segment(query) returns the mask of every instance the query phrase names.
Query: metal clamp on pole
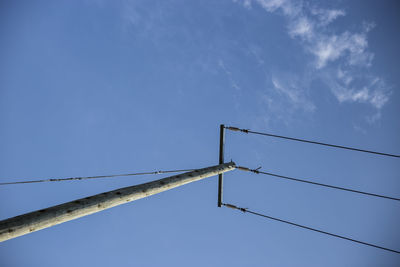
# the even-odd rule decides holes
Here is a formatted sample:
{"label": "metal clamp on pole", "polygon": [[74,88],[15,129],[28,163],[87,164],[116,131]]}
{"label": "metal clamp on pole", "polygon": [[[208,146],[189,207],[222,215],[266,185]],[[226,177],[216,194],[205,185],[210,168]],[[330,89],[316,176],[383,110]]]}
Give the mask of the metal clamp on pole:
{"label": "metal clamp on pole", "polygon": [[239,210],[243,212],[247,212],[247,209],[245,208],[238,207],[232,204],[224,203],[222,205],[229,208]]}
{"label": "metal clamp on pole", "polygon": [[241,129],[236,127],[228,126],[229,127],[224,127],[227,129],[233,131],[237,131],[247,133],[249,133],[249,130],[247,129]]}
{"label": "metal clamp on pole", "polygon": [[245,167],[241,166],[237,166],[236,169],[238,169],[244,171],[252,172],[258,174],[261,172],[258,170],[262,168],[260,167],[259,167],[256,169],[252,169]]}

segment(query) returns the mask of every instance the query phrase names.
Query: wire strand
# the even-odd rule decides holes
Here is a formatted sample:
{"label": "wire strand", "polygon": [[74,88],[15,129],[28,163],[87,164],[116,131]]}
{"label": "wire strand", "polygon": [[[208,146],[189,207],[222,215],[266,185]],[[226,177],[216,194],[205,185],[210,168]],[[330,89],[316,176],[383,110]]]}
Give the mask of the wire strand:
{"label": "wire strand", "polygon": [[267,133],[258,132],[249,130],[250,129],[241,129],[236,127],[232,127],[230,126],[225,128],[232,131],[237,131],[241,132],[254,134],[272,137],[278,138],[295,141],[314,144],[331,147],[349,150],[367,153],[391,157],[400,158],[400,155],[385,153],[368,150],[339,145],[324,143],[315,141],[296,138],[278,135]]}
{"label": "wire strand", "polygon": [[391,200],[400,201],[400,198],[398,198],[382,195],[371,193],[361,191],[342,187],[319,183],[296,178],[285,176],[272,173],[260,171],[257,169],[250,169],[246,167],[244,167],[238,166],[237,169],[245,171],[249,171],[258,174],[262,174],[271,176],[288,180],[305,183],[335,189],[349,192],[361,194],[365,195],[370,196],[387,199]]}
{"label": "wire strand", "polygon": [[309,230],[327,235],[350,241],[353,242],[368,246],[384,250],[399,254],[400,254],[400,251],[383,247],[373,244],[361,241],[347,237],[335,234],[306,226],[302,225],[292,222],[277,218],[273,217],[263,214],[255,212],[245,208],[241,208],[231,204],[230,204],[225,203],[221,204],[229,208],[234,209],[241,211],[245,213],[249,213],[269,219],[288,224],[294,226]]}
{"label": "wire strand", "polygon": [[182,172],[193,171],[196,169],[184,169],[180,170],[169,170],[165,171],[159,170],[161,171],[144,172],[136,173],[122,174],[106,175],[96,176],[80,177],[58,178],[45,179],[37,180],[22,181],[12,182],[6,182],[0,183],[0,186],[18,184],[40,183],[45,182],[59,182],[63,181],[82,180],[96,179],[105,178],[110,178],[128,176],[150,175],[155,175],[160,174],[171,173]]}

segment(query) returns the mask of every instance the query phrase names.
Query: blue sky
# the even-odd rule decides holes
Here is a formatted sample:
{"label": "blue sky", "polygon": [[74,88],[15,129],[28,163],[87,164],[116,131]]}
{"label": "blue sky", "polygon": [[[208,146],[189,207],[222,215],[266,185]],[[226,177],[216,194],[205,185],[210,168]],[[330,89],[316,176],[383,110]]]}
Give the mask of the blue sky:
{"label": "blue sky", "polygon": [[[399,4],[395,1],[292,1],[288,0],[126,1],[87,0],[83,1],[0,1],[0,180],[5,181],[111,174],[164,169],[199,168],[218,164],[218,130],[221,123],[250,129],[398,154],[400,150],[399,46]],[[2,266],[183,266],[395,266],[400,260],[398,255],[217,207],[217,181],[215,177],[8,241],[0,244],[0,261]],[[225,175],[224,201],[266,214],[386,247],[400,250],[400,205],[393,201],[377,199],[254,175],[236,170]],[[262,170],[396,197],[400,196],[399,165],[397,159],[388,158],[227,132],[225,158],[251,168],[262,166]],[[0,188],[0,220],[90,195],[155,179],[146,177],[9,186]]]}

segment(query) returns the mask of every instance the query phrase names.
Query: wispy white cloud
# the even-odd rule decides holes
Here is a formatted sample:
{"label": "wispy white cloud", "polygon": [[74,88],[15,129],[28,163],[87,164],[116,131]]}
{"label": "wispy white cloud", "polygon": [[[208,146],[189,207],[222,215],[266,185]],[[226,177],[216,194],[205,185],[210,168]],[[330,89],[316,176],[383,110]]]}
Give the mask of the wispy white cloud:
{"label": "wispy white cloud", "polygon": [[275,91],[287,98],[290,105],[296,109],[300,109],[304,111],[311,112],[315,110],[315,105],[309,100],[305,94],[304,85],[300,82],[298,78],[294,77],[290,77],[287,75],[283,78],[278,78],[277,76],[273,76],[271,80],[273,86]]}
{"label": "wispy white cloud", "polygon": [[291,17],[295,17],[297,15],[301,12],[301,3],[299,0],[297,3],[293,2],[290,0],[254,0],[269,12],[274,12],[278,10],[282,11],[284,15]]}
{"label": "wispy white cloud", "polygon": [[218,61],[218,66],[227,76],[231,86],[237,91],[241,91],[241,87],[238,84],[233,77],[232,73],[229,71],[225,65],[225,64],[220,58]]}
{"label": "wispy white cloud", "polygon": [[300,17],[294,20],[290,23],[289,24],[288,28],[289,30],[289,34],[292,38],[299,37],[306,40],[310,40],[314,38],[314,24],[305,16],[300,16]]}
{"label": "wispy white cloud", "polygon": [[269,77],[269,81],[267,84],[267,91],[262,93],[260,97],[261,102],[263,105],[262,110],[264,111],[262,117],[258,119],[267,125],[270,125],[277,122],[282,123],[288,126],[305,120],[308,116],[304,116],[304,114],[308,114],[313,112],[317,109],[315,105],[308,96],[308,84],[304,79],[295,75],[286,73],[274,73]]}
{"label": "wispy white cloud", "polygon": [[367,131],[363,128],[360,126],[356,124],[353,124],[353,129],[356,131],[361,133],[365,135],[366,133],[367,135]]}
{"label": "wispy white cloud", "polygon": [[[367,104],[379,110],[389,101],[390,91],[384,80],[376,75],[371,74],[370,68],[372,65],[374,54],[368,50],[368,41],[367,34],[376,24],[362,22],[359,32],[352,32],[346,29],[340,33],[330,28],[330,24],[339,18],[346,15],[345,11],[341,9],[330,9],[324,8],[301,1],[285,0],[252,0],[268,12],[282,15],[286,18],[287,22],[288,35],[293,39],[298,40],[303,47],[305,52],[313,57],[310,60],[312,68],[306,72],[314,73],[315,79],[319,78],[328,86],[333,94],[340,103],[362,103]],[[299,99],[301,92],[292,91],[293,88],[283,86],[275,81],[274,87],[284,93],[295,102]],[[248,6],[252,4],[247,0],[246,5]],[[307,62],[305,66],[310,66]]]}
{"label": "wispy white cloud", "polygon": [[249,54],[251,54],[254,58],[257,61],[258,65],[264,65],[265,63],[265,61],[261,55],[262,53],[262,48],[256,45],[252,44],[250,44],[247,49]]}
{"label": "wispy white cloud", "polygon": [[380,121],[381,116],[381,112],[379,111],[374,114],[370,116],[367,116],[366,119],[368,123],[373,124],[377,122],[379,119]]}
{"label": "wispy white cloud", "polygon": [[368,75],[352,74],[350,70],[346,71],[339,69],[336,75],[325,73],[325,77],[323,79],[328,85],[333,93],[340,103],[353,102],[368,104],[379,110],[389,101],[390,91],[384,80],[376,76]]}
{"label": "wispy white cloud", "polygon": [[344,56],[347,64],[352,65],[356,65],[369,67],[373,58],[373,54],[367,51],[368,44],[366,34],[364,33],[350,33],[346,31],[340,35],[319,35],[310,45],[308,49],[316,58],[316,63],[315,67],[318,69],[324,68],[329,62],[333,62]]}
{"label": "wispy white cloud", "polygon": [[315,8],[311,8],[311,14],[317,17],[320,26],[325,26],[329,24],[341,16],[345,16],[346,14],[344,10],[336,9],[327,9],[317,8],[313,7]]}
{"label": "wispy white cloud", "polygon": [[345,59],[348,64],[355,65],[357,64],[365,66],[369,66],[373,57],[372,53],[367,51],[368,43],[366,34],[374,25],[363,23],[362,31],[358,33],[352,33],[346,30],[341,34],[330,34],[326,33],[326,26],[341,16],[345,16],[345,11],[338,9],[325,9],[313,7],[311,8],[301,4],[302,2],[296,2],[289,0],[256,0],[263,8],[269,12],[273,12],[282,11],[281,14],[285,15],[288,20],[288,34],[293,38],[300,38],[306,50],[316,57],[315,66],[318,69],[325,67],[328,62],[333,62],[342,57],[348,56]]}

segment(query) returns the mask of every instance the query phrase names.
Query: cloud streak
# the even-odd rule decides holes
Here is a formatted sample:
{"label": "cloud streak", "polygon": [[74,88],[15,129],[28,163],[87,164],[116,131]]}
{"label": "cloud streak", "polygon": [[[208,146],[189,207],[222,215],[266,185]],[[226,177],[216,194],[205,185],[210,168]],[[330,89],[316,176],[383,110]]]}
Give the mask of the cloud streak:
{"label": "cloud streak", "polygon": [[275,74],[272,78],[272,83],[275,90],[280,94],[287,98],[292,105],[297,109],[301,109],[301,110],[309,112],[313,112],[316,107],[312,102],[308,100],[303,91],[299,89],[298,82],[299,84],[299,79],[295,77],[291,77],[287,76],[283,78],[278,78]]}
{"label": "cloud streak", "polygon": [[[339,103],[362,103],[373,107],[379,112],[389,100],[390,90],[383,79],[371,73],[370,69],[374,56],[368,49],[368,33],[375,25],[363,23],[357,33],[346,30],[339,33],[333,30],[332,24],[341,17],[346,16],[346,12],[341,9],[326,9],[299,1],[285,0],[245,0],[244,4],[248,9],[254,4],[260,6],[268,12],[282,15],[287,20],[287,32],[290,38],[299,42],[307,54],[311,56],[308,72],[313,73],[314,79],[319,79],[328,87]],[[291,91],[272,78],[271,82],[276,90],[283,92],[291,99],[293,103],[299,104],[300,92],[295,89],[295,94]]]}
{"label": "cloud streak", "polygon": [[332,74],[331,77],[325,77],[325,81],[329,84],[332,91],[340,103],[349,102],[368,103],[374,107],[379,110],[386,104],[389,99],[390,92],[388,91],[388,87],[385,82],[380,78],[373,76],[362,77],[362,83],[363,85],[359,87],[355,87],[350,84],[357,82],[358,77],[354,77],[343,71],[339,69],[336,75]]}

